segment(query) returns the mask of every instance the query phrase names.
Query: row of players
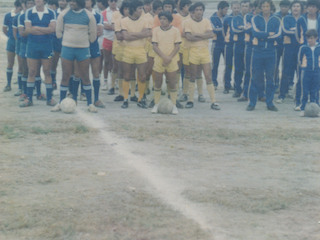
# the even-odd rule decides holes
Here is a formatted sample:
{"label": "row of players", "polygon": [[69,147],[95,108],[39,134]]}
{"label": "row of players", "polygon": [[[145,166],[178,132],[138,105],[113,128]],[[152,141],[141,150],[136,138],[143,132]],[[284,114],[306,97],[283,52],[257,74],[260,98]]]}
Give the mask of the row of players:
{"label": "row of players", "polygon": [[[218,4],[218,12],[211,17],[212,29],[209,21],[203,18],[204,7],[203,3],[196,3],[190,7],[190,15],[188,9],[192,2],[181,0],[179,6],[180,13],[171,15],[175,5],[172,1],[153,2],[152,10],[146,14],[142,9],[142,3],[138,1],[123,2],[120,10],[121,14],[116,10],[112,15],[112,19],[104,18],[104,22],[109,23],[114,28],[116,35],[113,44],[112,52],[115,57],[114,72],[118,71],[120,94],[117,99],[124,99],[123,108],[128,107],[128,95],[130,84],[135,75],[134,66],[138,71],[138,85],[139,93],[138,106],[146,108],[144,93],[147,85],[145,80],[149,78],[153,69],[153,75],[155,95],[155,106],[152,111],[156,113],[161,91],[162,74],[166,73],[170,96],[173,102],[176,103],[177,83],[180,79],[178,62],[182,62],[185,70],[183,93],[180,100],[189,100],[186,105],[187,109],[193,107],[193,98],[195,87],[194,82],[202,83],[201,74],[203,70],[212,104],[211,109],[220,109],[214,98],[214,89],[212,82],[217,85],[216,78],[221,49],[225,49],[226,70],[224,75],[225,93],[229,91],[231,87],[228,75],[231,77],[232,64],[227,64],[234,53],[235,73],[235,92],[234,96],[239,97],[242,91],[241,86],[244,69],[244,60],[254,58],[252,69],[247,67],[252,65],[246,63],[246,71],[243,95],[239,100],[247,100],[248,91],[250,82],[250,100],[247,110],[253,110],[256,103],[257,95],[264,96],[264,80],[263,71],[266,71],[266,101],[268,109],[276,112],[277,108],[272,103],[274,91],[274,74],[277,68],[277,60],[275,43],[281,43],[281,30],[279,18],[272,15],[273,5],[272,1],[261,1],[253,13],[248,13],[249,7],[249,1],[233,2],[231,6],[233,13],[229,16],[225,16],[229,6],[227,2],[223,1]],[[87,39],[84,32],[72,36],[63,31],[62,56],[63,78],[60,89],[61,101],[65,96],[69,78],[73,68],[73,60],[77,58],[76,71],[82,78],[89,107],[92,111],[96,111],[91,102],[91,85],[88,78],[87,63],[82,57],[92,55],[78,49],[86,45],[84,41],[74,44],[77,39]],[[59,31],[69,25],[66,21],[74,21],[74,16],[70,16],[85,7],[80,1],[74,1],[70,3],[71,9],[66,11],[64,16],[58,19],[57,36]],[[95,105],[103,104],[98,99],[100,80],[94,76],[93,83],[95,95]],[[213,67],[211,76],[210,56],[208,50],[208,41],[213,37]],[[295,15],[295,10],[291,15],[296,21],[299,17],[303,6],[300,2],[294,2],[291,9],[296,9],[295,5],[300,5],[299,16]],[[72,92],[76,100],[78,90],[79,80],[73,82],[75,86]],[[90,35],[93,42],[97,41],[93,28],[89,23]],[[32,94],[26,100],[21,106],[32,106]],[[49,93],[47,88],[48,105],[53,105],[55,101],[52,100],[49,86]],[[310,0],[307,5],[308,13],[310,8],[319,8]],[[163,9],[170,11],[157,16],[157,11],[161,10],[161,4]],[[282,11],[286,7],[287,2],[283,1],[280,5]],[[103,25],[97,17],[95,25]],[[92,8],[93,4],[90,0],[86,7]],[[248,72],[253,75],[246,81]],[[296,29],[294,25],[290,30],[295,33]],[[282,73],[281,86],[285,82]],[[59,110],[59,105],[55,105],[54,110]],[[252,54],[247,54],[250,46]],[[260,16],[258,13],[259,9],[263,11]],[[305,37],[305,32],[301,32],[301,36]],[[110,41],[108,42],[102,45],[110,45]],[[251,22],[252,18],[258,22]],[[147,1],[144,6],[151,2]],[[152,37],[152,41],[147,41]],[[29,85],[29,89],[34,86]],[[177,109],[173,109],[176,114]],[[45,49],[49,49],[48,45]]]}

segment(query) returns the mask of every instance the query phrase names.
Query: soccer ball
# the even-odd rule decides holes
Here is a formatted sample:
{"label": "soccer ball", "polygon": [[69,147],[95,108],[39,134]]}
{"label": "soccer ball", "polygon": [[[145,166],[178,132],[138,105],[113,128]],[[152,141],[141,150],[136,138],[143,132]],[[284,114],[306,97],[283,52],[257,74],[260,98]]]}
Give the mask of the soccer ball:
{"label": "soccer ball", "polygon": [[76,102],[71,98],[66,98],[62,100],[60,104],[61,111],[65,113],[71,113],[75,112],[76,106]]}
{"label": "soccer ball", "polygon": [[173,109],[173,105],[174,106],[171,100],[165,97],[161,99],[158,105],[158,113],[167,114],[171,114]]}
{"label": "soccer ball", "polygon": [[307,103],[305,107],[304,114],[305,117],[319,117],[320,109],[320,108],[317,104],[312,102],[313,103]]}

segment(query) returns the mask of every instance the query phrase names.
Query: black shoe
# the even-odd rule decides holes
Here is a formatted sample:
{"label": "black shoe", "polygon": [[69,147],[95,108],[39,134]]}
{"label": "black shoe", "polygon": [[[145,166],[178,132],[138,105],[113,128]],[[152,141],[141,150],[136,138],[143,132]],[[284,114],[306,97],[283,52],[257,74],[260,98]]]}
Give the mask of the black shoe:
{"label": "black shoe", "polygon": [[179,109],[183,109],[184,107],[177,99],[176,103],[176,107]]}
{"label": "black shoe", "polygon": [[191,103],[190,101],[186,103],[185,108],[193,108],[194,105],[192,101]]}
{"label": "black shoe", "polygon": [[152,100],[149,105],[148,107],[151,108],[153,108],[155,104],[154,100]]}
{"label": "black shoe", "polygon": [[149,88],[147,88],[146,93],[146,95],[149,95],[151,92]]}
{"label": "black shoe", "polygon": [[107,94],[110,95],[114,95],[115,94],[115,90],[116,89],[113,88],[109,89],[109,90]]}
{"label": "black shoe", "polygon": [[255,108],[255,106],[249,105],[248,105],[246,109],[248,111],[253,111]]}
{"label": "black shoe", "polygon": [[211,109],[216,110],[220,110],[221,109],[219,105],[216,103],[212,103],[211,105]]}
{"label": "black shoe", "polygon": [[128,108],[128,100],[125,100],[122,105],[121,108],[125,109]]}
{"label": "black shoe", "polygon": [[236,92],[233,94],[233,98],[238,98],[242,95],[240,93]]}
{"label": "black shoe", "polygon": [[278,110],[276,106],[272,105],[273,106],[269,106],[266,108],[270,111],[272,111],[277,112]]}
{"label": "black shoe", "polygon": [[121,95],[119,95],[115,97],[114,101],[117,102],[124,101],[124,97]]}
{"label": "black shoe", "polygon": [[226,89],[222,92],[225,94],[229,94],[229,89]]}
{"label": "black shoe", "polygon": [[137,101],[137,106],[144,109],[147,109],[148,107],[146,103],[145,99],[141,99],[138,103]]}
{"label": "black shoe", "polygon": [[134,102],[138,102],[138,98],[135,96],[131,97],[130,96],[130,101]]}
{"label": "black shoe", "polygon": [[239,102],[244,102],[248,101],[248,98],[247,98],[243,96],[240,98],[236,100]]}
{"label": "black shoe", "polygon": [[189,99],[188,98],[187,94],[184,94],[180,96],[179,101],[181,102],[185,102]]}

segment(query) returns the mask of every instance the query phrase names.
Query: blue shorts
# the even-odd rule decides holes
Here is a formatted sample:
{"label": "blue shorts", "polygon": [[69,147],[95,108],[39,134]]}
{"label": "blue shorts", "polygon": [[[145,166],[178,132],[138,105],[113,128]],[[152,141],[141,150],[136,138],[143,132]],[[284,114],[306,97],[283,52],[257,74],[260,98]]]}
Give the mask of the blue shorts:
{"label": "blue shorts", "polygon": [[102,56],[101,55],[98,41],[94,41],[96,42],[90,44],[90,54],[92,59]]}
{"label": "blue shorts", "polygon": [[53,38],[53,51],[56,52],[61,53],[62,45],[62,39]]}
{"label": "blue shorts", "polygon": [[15,44],[16,42],[14,38],[9,38],[7,42],[6,51],[15,53]]}
{"label": "blue shorts", "polygon": [[15,49],[15,53],[18,54],[19,54],[20,50],[20,47],[21,41],[22,40],[18,39],[16,41]]}
{"label": "blue shorts", "polygon": [[21,58],[25,58],[27,57],[26,55],[27,43],[25,42],[20,42],[20,49],[18,54]]}
{"label": "blue shorts", "polygon": [[27,58],[36,59],[48,59],[52,57],[52,41],[44,42],[39,43],[35,42],[28,41],[27,45],[26,54]]}
{"label": "blue shorts", "polygon": [[72,61],[76,60],[79,62],[87,59],[91,57],[89,48],[74,48],[70,47],[62,46],[61,55],[61,57],[67,60]]}

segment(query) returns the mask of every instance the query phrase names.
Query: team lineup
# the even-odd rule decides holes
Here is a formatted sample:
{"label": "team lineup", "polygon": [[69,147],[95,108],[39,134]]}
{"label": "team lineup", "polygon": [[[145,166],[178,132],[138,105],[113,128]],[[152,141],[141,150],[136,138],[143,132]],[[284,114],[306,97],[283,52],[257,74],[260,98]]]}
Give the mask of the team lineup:
{"label": "team lineup", "polygon": [[[3,91],[10,92],[15,56],[18,60],[18,90],[14,95],[19,97],[21,107],[32,107],[34,88],[37,100],[45,100],[52,112],[61,111],[61,102],[68,96],[75,100],[86,100],[89,112],[98,112],[97,108],[106,108],[99,97],[101,85],[100,75],[103,75],[103,89],[107,85],[108,75],[111,74],[111,85],[107,93],[114,96],[117,84],[120,92],[113,101],[122,102],[121,108],[125,109],[129,107],[129,103],[136,102],[138,107],[146,109],[151,108],[151,113],[158,113],[159,104],[163,90],[163,79],[165,75],[168,97],[172,103],[171,114],[178,114],[178,108],[193,108],[196,88],[199,102],[206,102],[203,92],[203,80],[205,80],[212,110],[221,110],[215,98],[215,90],[218,86],[218,77],[219,62],[222,54],[225,61],[225,68],[223,74],[224,94],[234,90],[233,96],[239,102],[248,102],[247,111],[254,110],[258,100],[265,103],[269,111],[279,111],[273,102],[280,104],[287,98],[294,98],[296,111],[304,111],[308,102],[319,104],[319,93],[320,47],[317,42],[320,30],[319,3],[315,0],[308,0],[307,2],[282,0],[278,11],[271,0],[258,0],[252,3],[248,0],[228,2],[223,0],[217,4],[217,12],[208,19],[204,18],[205,5],[201,2],[192,3],[191,0],[153,0],[125,0],[118,4],[117,0],[58,0],[15,0],[15,9],[5,15],[3,31],[8,38],[7,47],[7,85]],[[57,87],[56,74],[58,62],[61,57],[62,79]],[[40,67],[43,71],[46,94],[41,93]],[[60,91],[60,99],[57,103],[53,97],[53,92],[58,86]],[[150,94],[152,80],[153,100],[148,105],[146,95]],[[294,97],[288,92],[294,85]],[[213,41],[210,54],[209,41]],[[274,100],[274,94],[278,92],[278,97]],[[232,13],[227,15],[230,6]],[[90,68],[92,76],[90,81]]]}

